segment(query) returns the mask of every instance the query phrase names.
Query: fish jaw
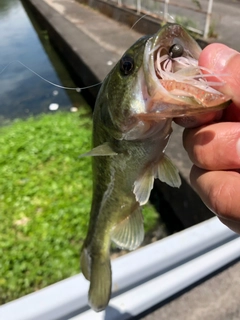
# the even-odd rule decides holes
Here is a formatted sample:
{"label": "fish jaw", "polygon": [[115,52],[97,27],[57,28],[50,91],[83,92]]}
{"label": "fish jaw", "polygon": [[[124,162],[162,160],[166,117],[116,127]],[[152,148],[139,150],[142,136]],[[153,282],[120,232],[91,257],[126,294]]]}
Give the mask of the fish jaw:
{"label": "fish jaw", "polygon": [[[145,85],[142,89],[143,95],[143,99],[146,103],[145,112],[147,120],[156,117],[161,118],[169,118],[193,115],[207,112],[220,110],[226,107],[230,102],[230,98],[210,86],[211,84],[207,82],[207,77],[198,65],[198,60],[201,50],[196,42],[187,32],[184,28],[176,24],[167,24],[156,34],[147,41],[145,46],[143,62]],[[171,48],[176,45],[183,49],[181,56],[177,57],[171,57]]]}

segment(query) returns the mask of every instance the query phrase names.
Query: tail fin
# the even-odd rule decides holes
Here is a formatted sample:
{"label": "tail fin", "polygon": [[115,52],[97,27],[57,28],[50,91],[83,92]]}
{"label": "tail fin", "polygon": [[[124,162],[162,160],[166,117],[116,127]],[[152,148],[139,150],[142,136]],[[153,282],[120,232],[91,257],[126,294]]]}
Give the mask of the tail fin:
{"label": "tail fin", "polygon": [[92,259],[91,272],[90,282],[89,299],[89,304],[94,311],[98,312],[104,310],[107,306],[110,299],[111,293],[112,280],[111,267],[109,255],[95,258]]}
{"label": "tail fin", "polygon": [[110,263],[109,252],[104,255],[99,255],[95,257],[90,257],[87,248],[83,248],[81,255],[81,266],[83,274],[86,279],[90,281],[90,286],[88,298],[89,300],[89,304],[92,309],[97,312],[104,310],[107,306],[110,299],[112,282],[111,265]]}

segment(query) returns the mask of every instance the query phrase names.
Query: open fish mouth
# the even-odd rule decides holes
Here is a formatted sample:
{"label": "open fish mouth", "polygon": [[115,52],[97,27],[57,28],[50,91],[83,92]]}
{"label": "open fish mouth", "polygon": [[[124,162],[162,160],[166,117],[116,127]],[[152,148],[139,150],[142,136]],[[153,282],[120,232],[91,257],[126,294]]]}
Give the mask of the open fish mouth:
{"label": "open fish mouth", "polygon": [[201,50],[197,44],[181,26],[174,24],[168,24],[160,30],[158,34],[148,40],[144,53],[144,71],[148,93],[150,97],[146,112],[161,113],[161,117],[175,117],[200,113],[223,109],[228,105],[230,98],[213,88],[224,84],[220,82],[214,82],[208,81],[209,77],[217,76],[205,68],[198,65],[198,60]]}

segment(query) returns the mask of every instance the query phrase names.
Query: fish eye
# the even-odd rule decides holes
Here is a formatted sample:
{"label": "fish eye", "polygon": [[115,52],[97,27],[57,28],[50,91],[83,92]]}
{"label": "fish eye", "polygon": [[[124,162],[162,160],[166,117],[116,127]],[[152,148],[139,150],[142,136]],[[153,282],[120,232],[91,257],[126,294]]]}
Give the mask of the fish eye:
{"label": "fish eye", "polygon": [[174,58],[181,57],[183,55],[184,49],[182,45],[180,44],[173,44],[169,49],[169,54],[170,58]]}
{"label": "fish eye", "polygon": [[123,75],[128,75],[133,71],[134,67],[134,61],[132,57],[130,56],[123,56],[120,62],[120,69]]}

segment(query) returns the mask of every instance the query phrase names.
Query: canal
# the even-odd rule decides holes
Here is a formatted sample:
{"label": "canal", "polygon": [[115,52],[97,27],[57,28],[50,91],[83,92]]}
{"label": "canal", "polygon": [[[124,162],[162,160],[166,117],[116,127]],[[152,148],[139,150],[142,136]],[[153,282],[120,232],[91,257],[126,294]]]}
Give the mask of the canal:
{"label": "canal", "polygon": [[[65,65],[51,44],[49,40],[47,32],[37,24],[33,15],[28,9],[23,2],[16,0],[1,0],[0,5],[0,21],[1,39],[0,62],[0,122],[7,119],[24,118],[30,115],[36,115],[40,113],[52,112],[50,105],[61,110],[75,111],[81,105],[87,105],[80,93],[73,90],[66,90],[55,87],[39,78],[27,68],[31,69],[42,77],[56,84],[67,87],[78,87],[73,81]],[[24,64],[29,68],[24,67]]]}

